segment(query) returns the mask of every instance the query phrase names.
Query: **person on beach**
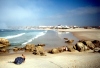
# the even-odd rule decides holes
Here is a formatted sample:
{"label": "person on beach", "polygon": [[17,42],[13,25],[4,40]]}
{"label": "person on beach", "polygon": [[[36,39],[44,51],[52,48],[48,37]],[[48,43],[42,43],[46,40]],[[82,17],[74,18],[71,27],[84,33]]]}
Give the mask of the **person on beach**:
{"label": "person on beach", "polygon": [[24,60],[25,62],[25,57],[22,53],[22,57]]}
{"label": "person on beach", "polygon": [[24,55],[22,53],[22,57],[19,57],[15,58],[14,62],[12,62],[16,64],[20,64],[26,61],[24,60],[26,59]]}

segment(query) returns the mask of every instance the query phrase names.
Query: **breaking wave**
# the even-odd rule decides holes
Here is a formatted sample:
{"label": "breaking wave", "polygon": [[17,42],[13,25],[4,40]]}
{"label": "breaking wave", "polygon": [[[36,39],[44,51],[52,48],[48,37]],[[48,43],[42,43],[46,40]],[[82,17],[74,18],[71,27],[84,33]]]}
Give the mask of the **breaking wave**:
{"label": "breaking wave", "polygon": [[22,43],[22,45],[24,45],[28,43],[33,41],[35,39],[46,34],[48,32],[46,31],[42,32],[39,33],[39,34],[34,37],[30,39],[26,42]]}
{"label": "breaking wave", "polygon": [[1,38],[10,39],[15,38],[21,36],[25,34],[26,33],[20,33],[20,34],[9,36],[3,37]]}

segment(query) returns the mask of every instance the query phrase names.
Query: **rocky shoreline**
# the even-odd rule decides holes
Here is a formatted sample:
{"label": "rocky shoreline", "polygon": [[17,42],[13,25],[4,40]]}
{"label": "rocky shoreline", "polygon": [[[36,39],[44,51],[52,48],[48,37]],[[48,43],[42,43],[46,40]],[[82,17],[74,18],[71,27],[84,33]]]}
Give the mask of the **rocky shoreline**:
{"label": "rocky shoreline", "polygon": [[18,48],[20,47],[15,47],[11,49],[7,49],[7,48],[10,44],[9,40],[2,38],[0,38],[0,51],[1,55],[3,53],[10,53],[11,50],[16,53],[16,52],[20,51],[27,52],[31,52],[35,55],[45,55],[45,53],[50,53],[54,54],[64,52],[65,51],[74,52],[78,51],[76,52],[81,52],[91,50],[93,50],[93,52],[97,52],[100,53],[100,41],[98,40],[91,40],[93,41],[89,40],[83,40],[85,39],[80,40],[77,42],[75,43],[77,44],[73,44],[74,40],[69,40],[68,38],[64,38],[65,42],[67,45],[68,46],[63,46],[51,49],[47,50],[48,51],[44,50],[44,47],[47,45],[43,44],[36,44],[38,45],[31,44],[27,44],[25,45],[27,46],[23,47]]}

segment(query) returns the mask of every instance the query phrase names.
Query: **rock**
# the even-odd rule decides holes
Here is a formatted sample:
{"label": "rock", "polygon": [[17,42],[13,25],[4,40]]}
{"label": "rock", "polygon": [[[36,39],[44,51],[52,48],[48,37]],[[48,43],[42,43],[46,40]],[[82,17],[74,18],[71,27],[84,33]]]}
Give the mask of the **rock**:
{"label": "rock", "polygon": [[9,46],[10,44],[8,40],[3,38],[0,38],[0,45],[1,49],[3,47]]}
{"label": "rock", "polygon": [[69,40],[65,41],[65,43],[73,43],[75,41],[73,40]]}
{"label": "rock", "polygon": [[64,40],[68,40],[68,38],[64,38]]}
{"label": "rock", "polygon": [[0,52],[7,52],[7,49],[3,48],[1,50],[0,48]]}
{"label": "rock", "polygon": [[89,50],[89,48],[81,42],[77,42],[73,47],[74,49],[80,51],[80,52],[84,51]]}
{"label": "rock", "polygon": [[63,52],[63,48],[57,48],[59,52]]}
{"label": "rock", "polygon": [[68,51],[73,52],[76,50],[72,47],[75,45],[71,44],[67,46]]}
{"label": "rock", "polygon": [[13,50],[14,51],[18,51],[20,49],[18,47],[14,47]]}
{"label": "rock", "polygon": [[55,48],[51,50],[50,49],[49,53],[54,54],[55,54],[60,52],[58,48]]}
{"label": "rock", "polygon": [[0,44],[0,48],[3,48],[5,46],[2,44]]}
{"label": "rock", "polygon": [[23,50],[25,49],[23,48],[18,48],[18,50],[22,51]]}
{"label": "rock", "polygon": [[33,44],[28,44],[25,46],[25,50],[27,50],[33,52],[35,48],[35,45]]}
{"label": "rock", "polygon": [[46,56],[45,53],[45,51],[43,47],[42,46],[39,46],[35,47],[35,48],[33,52],[33,54],[37,55]]}
{"label": "rock", "polygon": [[65,51],[69,50],[68,49],[66,46],[62,46],[64,47],[61,47],[62,52]]}
{"label": "rock", "polygon": [[94,47],[99,47],[100,49],[100,41],[98,40],[93,40],[92,43],[96,46]]}
{"label": "rock", "polygon": [[36,46],[45,46],[45,44],[39,44]]}
{"label": "rock", "polygon": [[82,39],[77,42],[82,42],[87,40]]}
{"label": "rock", "polygon": [[82,43],[88,47],[93,50],[95,47],[95,45],[91,42],[93,41],[82,41],[84,42]]}
{"label": "rock", "polygon": [[96,52],[100,53],[100,48],[96,47],[95,49],[94,47],[94,52]]}

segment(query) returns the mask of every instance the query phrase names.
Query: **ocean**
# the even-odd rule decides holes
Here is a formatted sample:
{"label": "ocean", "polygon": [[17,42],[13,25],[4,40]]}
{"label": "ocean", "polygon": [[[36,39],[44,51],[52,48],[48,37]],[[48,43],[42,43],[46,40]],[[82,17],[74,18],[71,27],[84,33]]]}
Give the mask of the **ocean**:
{"label": "ocean", "polygon": [[77,38],[73,36],[74,35],[69,32],[59,32],[56,30],[7,30],[1,29],[0,32],[0,38],[4,38],[9,40],[11,45],[9,48],[16,47],[23,47],[27,44],[29,43],[37,45],[35,44],[45,44],[46,46],[46,48],[51,48],[63,46],[67,45],[64,40],[63,38],[68,37],[66,38],[72,39],[76,41],[78,41],[78,39]]}

